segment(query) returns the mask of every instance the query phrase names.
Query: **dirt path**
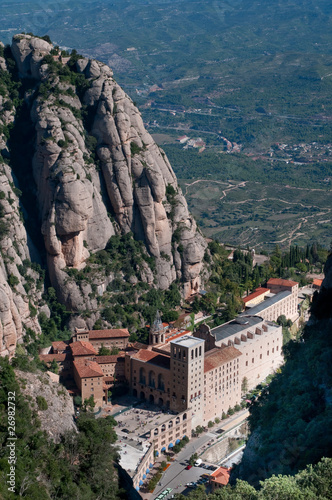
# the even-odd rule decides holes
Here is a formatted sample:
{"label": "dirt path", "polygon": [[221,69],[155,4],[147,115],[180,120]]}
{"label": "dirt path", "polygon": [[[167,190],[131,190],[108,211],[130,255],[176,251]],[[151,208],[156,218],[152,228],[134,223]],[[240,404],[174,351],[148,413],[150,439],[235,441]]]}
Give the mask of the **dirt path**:
{"label": "dirt path", "polygon": [[220,197],[220,200],[224,199],[227,195],[227,191],[228,192],[236,188],[241,187],[245,187],[245,186],[248,181],[243,181],[236,185],[231,185],[230,183],[229,187],[222,191],[223,195],[223,196]]}
{"label": "dirt path", "polygon": [[[189,188],[194,185],[201,182],[210,182],[214,183],[221,184],[225,185],[226,183],[226,182],[214,180],[204,179],[199,179],[191,183],[185,183],[186,189],[186,190],[184,194],[186,196]],[[233,186],[232,184],[228,184],[228,186]]]}
{"label": "dirt path", "polygon": [[256,203],[266,201],[277,201],[290,205],[298,205],[304,208],[315,208],[319,209],[322,208],[314,205],[309,205],[298,202],[291,202],[284,200],[280,198],[266,198],[258,199],[248,198],[248,199],[240,201],[229,201],[228,203],[235,205],[243,204],[251,201]]}

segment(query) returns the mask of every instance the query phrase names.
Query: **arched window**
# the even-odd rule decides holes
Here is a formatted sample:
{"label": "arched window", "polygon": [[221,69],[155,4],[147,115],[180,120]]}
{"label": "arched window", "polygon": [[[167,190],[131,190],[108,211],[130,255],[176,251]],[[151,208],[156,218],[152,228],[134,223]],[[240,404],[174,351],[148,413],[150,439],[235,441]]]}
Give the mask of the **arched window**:
{"label": "arched window", "polygon": [[146,383],[146,376],[144,368],[140,368],[139,377],[140,383],[145,385]]}
{"label": "arched window", "polygon": [[151,370],[150,369],[149,376],[149,386],[155,388],[155,373]]}
{"label": "arched window", "polygon": [[164,379],[162,374],[159,374],[158,377],[158,388],[160,391],[164,391],[165,389]]}

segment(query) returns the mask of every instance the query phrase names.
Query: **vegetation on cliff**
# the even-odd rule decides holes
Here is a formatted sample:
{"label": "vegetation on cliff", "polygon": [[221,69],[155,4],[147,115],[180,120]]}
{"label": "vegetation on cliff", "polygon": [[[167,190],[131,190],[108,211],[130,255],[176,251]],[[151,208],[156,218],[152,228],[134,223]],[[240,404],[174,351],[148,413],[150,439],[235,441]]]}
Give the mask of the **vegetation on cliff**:
{"label": "vegetation on cliff", "polygon": [[[74,498],[83,498],[87,500],[99,498],[114,500],[120,498],[122,494],[118,485],[118,478],[114,465],[117,460],[117,453],[115,445],[116,435],[113,429],[115,423],[111,416],[104,419],[95,419],[93,415],[83,412],[77,420],[77,426],[78,432],[72,431],[65,433],[59,444],[53,443],[41,429],[38,417],[39,411],[44,411],[47,402],[40,399],[35,402],[27,400],[22,394],[20,387],[21,381],[16,379],[14,371],[7,358],[0,358],[0,372],[1,378],[0,391],[0,497],[5,500],[11,500],[19,496],[31,500],[43,500],[59,498],[66,500]],[[9,449],[7,445],[13,442],[9,440],[8,417],[8,393],[15,393],[15,435],[17,439],[15,443],[15,453],[17,460],[15,464],[15,494],[8,490],[9,484],[7,484],[10,464],[8,463]],[[49,401],[48,406],[53,402]]]}

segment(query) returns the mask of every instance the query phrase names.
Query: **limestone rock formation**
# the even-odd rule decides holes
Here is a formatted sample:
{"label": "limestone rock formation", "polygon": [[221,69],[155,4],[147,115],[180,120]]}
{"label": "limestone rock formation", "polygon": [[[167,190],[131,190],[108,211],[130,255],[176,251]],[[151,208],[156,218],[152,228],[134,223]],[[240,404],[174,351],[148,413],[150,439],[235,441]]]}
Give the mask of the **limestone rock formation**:
{"label": "limestone rock formation", "polygon": [[[37,288],[38,272],[32,269],[29,265],[32,255],[36,256],[36,252],[28,236],[20,214],[19,196],[20,192],[17,187],[17,182],[13,175],[9,166],[2,158],[8,156],[7,139],[3,131],[0,135],[0,262],[0,351],[1,355],[13,355],[17,342],[21,342],[24,331],[28,328],[32,328],[36,333],[40,333],[40,327],[36,315],[36,306],[41,300],[42,287]],[[14,121],[15,111],[9,95],[1,95],[0,108],[0,129],[2,130]],[[4,58],[0,57],[0,67],[3,72],[7,70]]]}
{"label": "limestone rock formation", "polygon": [[[57,376],[50,372],[43,373],[41,377],[40,373],[23,372],[15,369],[15,373],[20,383],[22,392],[29,402],[32,409],[38,412],[38,418],[41,423],[41,429],[46,432],[50,439],[58,444],[62,435],[69,431],[77,430],[73,420],[74,412],[74,406],[72,398],[62,384],[55,380]],[[43,407],[37,397],[44,399],[46,403]]]}
{"label": "limestone rock formation", "polygon": [[[56,93],[51,91],[47,97],[37,96],[31,108],[31,116],[36,128],[36,150],[33,162],[33,172],[38,191],[42,226],[48,257],[51,277],[63,301],[76,310],[94,305],[72,284],[64,290],[62,269],[66,267],[81,268],[90,252],[104,248],[107,241],[117,230],[108,217],[101,191],[101,178],[86,142],[86,132],[96,139],[96,149],[102,172],[102,180],[118,226],[122,232],[132,231],[136,238],[144,240],[149,253],[157,258],[157,285],[165,290],[177,277],[183,281],[185,297],[200,285],[200,273],[206,244],[189,212],[173,171],[163,151],[159,148],[145,129],[138,109],[113,78],[111,68],[97,61],[79,58],[76,62],[75,71],[84,77],[89,88],[79,98],[74,85],[68,83],[52,70],[52,64],[45,62],[44,56],[51,53],[52,45],[28,35],[19,35],[13,39],[12,51],[18,65],[20,74],[25,77],[31,76],[58,89]],[[91,129],[87,131],[80,116],[83,105],[90,115]],[[173,237],[177,231],[177,242]],[[172,193],[169,197],[166,190]]]}
{"label": "limestone rock formation", "polygon": [[[166,156],[145,129],[138,109],[113,78],[112,70],[100,62],[79,56],[65,57],[47,41],[30,35],[21,34],[13,37],[11,53],[16,62],[18,74],[26,87],[24,98],[26,113],[24,129],[31,129],[33,137],[29,139],[34,148],[31,169],[38,207],[40,232],[43,236],[49,277],[60,301],[72,312],[76,313],[77,321],[82,324],[82,311],[90,311],[85,324],[91,328],[98,315],[98,300],[114,277],[113,273],[99,267],[89,279],[78,281],[72,271],[85,271],[90,256],[104,249],[112,236],[131,232],[135,239],[144,242],[146,255],[156,260],[152,270],[146,259],[139,267],[139,280],[165,290],[177,279],[184,298],[199,288],[203,268],[202,264],[206,244],[188,210],[187,204]],[[11,259],[0,267],[0,279],[4,297],[1,312],[5,325],[6,346],[0,349],[5,353],[9,352],[29,324],[38,332],[38,321],[28,313],[42,305],[31,291],[28,300],[22,278],[16,268],[29,258],[32,247],[19,215],[19,201],[13,190],[16,184],[8,165],[2,162],[0,182],[3,186],[6,224],[10,219],[11,229],[1,241],[1,246]],[[13,122],[16,107],[0,94],[0,126]],[[0,147],[3,157],[9,157],[7,138],[3,133],[0,138]],[[16,276],[20,283],[14,284],[8,285],[9,275]],[[0,56],[0,69],[6,70],[6,60]]]}

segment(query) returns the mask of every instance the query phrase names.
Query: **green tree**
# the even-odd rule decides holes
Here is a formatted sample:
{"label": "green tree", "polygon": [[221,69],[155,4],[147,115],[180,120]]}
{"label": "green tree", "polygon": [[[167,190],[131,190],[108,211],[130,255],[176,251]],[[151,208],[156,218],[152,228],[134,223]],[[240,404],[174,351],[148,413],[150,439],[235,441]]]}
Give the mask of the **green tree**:
{"label": "green tree", "polygon": [[308,498],[304,492],[300,488],[297,484],[295,478],[291,476],[285,476],[280,475],[274,476],[260,483],[262,487],[259,493],[259,497],[258,498],[266,500],[305,500]]}
{"label": "green tree", "polygon": [[248,390],[248,381],[247,377],[243,377],[241,385],[241,392],[242,394],[246,394]]}
{"label": "green tree", "polygon": [[107,348],[102,344],[101,345],[101,346],[98,351],[98,356],[104,356],[111,355],[111,350]]}

